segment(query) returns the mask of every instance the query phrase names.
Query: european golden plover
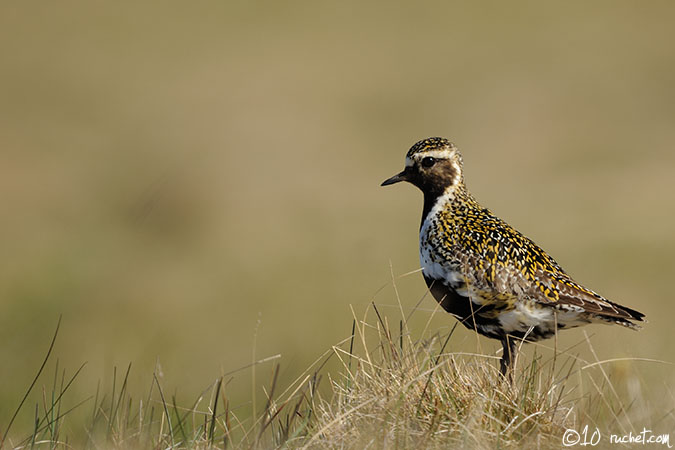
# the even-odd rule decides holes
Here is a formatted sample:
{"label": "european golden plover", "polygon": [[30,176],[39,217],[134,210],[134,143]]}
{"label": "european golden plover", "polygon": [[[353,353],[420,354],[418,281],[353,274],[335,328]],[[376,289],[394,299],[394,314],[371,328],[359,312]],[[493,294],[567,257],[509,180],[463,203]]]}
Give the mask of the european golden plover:
{"label": "european golden plover", "polygon": [[406,180],[417,187],[425,194],[420,233],[420,259],[423,276],[432,294],[442,307],[467,327],[487,337],[500,340],[504,348],[499,371],[505,375],[512,364],[516,341],[521,340],[532,342],[551,337],[559,329],[566,329],[590,323],[612,323],[635,329],[640,327],[631,321],[642,321],[644,314],[613,302],[574,281],[553,259],[536,244],[479,204],[468,191],[464,183],[462,155],[448,139],[433,137],[418,142],[406,153],[405,170],[383,182],[382,187]]}

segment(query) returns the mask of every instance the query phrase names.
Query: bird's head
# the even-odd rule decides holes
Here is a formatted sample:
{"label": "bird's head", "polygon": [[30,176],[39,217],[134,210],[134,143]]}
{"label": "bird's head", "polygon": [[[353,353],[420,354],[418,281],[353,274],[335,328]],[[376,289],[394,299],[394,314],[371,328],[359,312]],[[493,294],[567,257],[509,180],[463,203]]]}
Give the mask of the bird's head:
{"label": "bird's head", "polygon": [[385,186],[397,183],[402,181],[406,181],[416,186],[426,194],[440,195],[456,187],[463,182],[463,168],[461,155],[453,143],[444,138],[434,137],[419,141],[411,147],[406,156],[405,167],[403,171],[384,181],[381,185]]}

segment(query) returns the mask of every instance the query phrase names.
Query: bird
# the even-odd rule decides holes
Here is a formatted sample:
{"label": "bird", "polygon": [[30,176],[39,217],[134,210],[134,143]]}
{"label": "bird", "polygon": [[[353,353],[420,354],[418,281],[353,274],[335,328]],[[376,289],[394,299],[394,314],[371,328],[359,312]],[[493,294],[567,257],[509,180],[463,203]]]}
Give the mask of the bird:
{"label": "bird", "polygon": [[478,203],[465,185],[462,155],[456,146],[446,138],[430,137],[414,144],[406,154],[404,170],[381,183],[381,187],[401,182],[411,183],[422,191],[424,200],[419,235],[420,264],[423,277],[430,292],[443,309],[455,317],[466,327],[484,336],[501,341],[503,353],[500,362],[500,374],[511,377],[517,342],[534,342],[552,337],[557,331],[594,323],[616,324],[633,329],[641,328],[636,322],[643,322],[644,314],[611,301],[578,283],[550,256],[530,239]]}

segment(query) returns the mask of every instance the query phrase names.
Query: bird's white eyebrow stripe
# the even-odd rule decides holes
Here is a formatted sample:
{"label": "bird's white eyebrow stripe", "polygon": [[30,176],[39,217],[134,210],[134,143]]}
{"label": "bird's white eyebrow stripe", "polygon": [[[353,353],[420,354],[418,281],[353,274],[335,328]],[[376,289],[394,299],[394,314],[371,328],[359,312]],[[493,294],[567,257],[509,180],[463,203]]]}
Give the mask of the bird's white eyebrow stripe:
{"label": "bird's white eyebrow stripe", "polygon": [[455,149],[449,149],[445,150],[435,150],[416,154],[415,156],[420,157],[432,157],[440,159],[449,159],[455,153]]}

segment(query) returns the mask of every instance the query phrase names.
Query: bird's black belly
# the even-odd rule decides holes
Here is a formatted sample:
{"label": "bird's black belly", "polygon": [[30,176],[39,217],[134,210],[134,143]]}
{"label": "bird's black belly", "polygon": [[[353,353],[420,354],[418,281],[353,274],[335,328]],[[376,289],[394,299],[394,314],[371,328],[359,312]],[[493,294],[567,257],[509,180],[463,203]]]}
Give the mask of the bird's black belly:
{"label": "bird's black belly", "polygon": [[[534,342],[552,337],[555,332],[553,328],[544,324],[535,326],[531,329],[526,331],[516,330],[504,330],[498,318],[500,313],[504,311],[495,303],[480,305],[472,301],[467,297],[460,294],[452,287],[437,279],[430,278],[425,276],[425,280],[433,296],[445,310],[453,315],[465,326],[489,338],[503,340],[507,335],[530,342]],[[565,328],[565,324],[557,323],[558,330]],[[457,286],[458,290],[464,286]]]}
{"label": "bird's black belly", "polygon": [[469,297],[461,295],[457,291],[440,280],[424,276],[427,285],[432,294],[444,310],[453,315],[467,328],[475,331],[487,337],[495,339],[503,339],[505,335],[502,331],[499,322],[494,313],[495,305],[480,305],[471,301]]}

